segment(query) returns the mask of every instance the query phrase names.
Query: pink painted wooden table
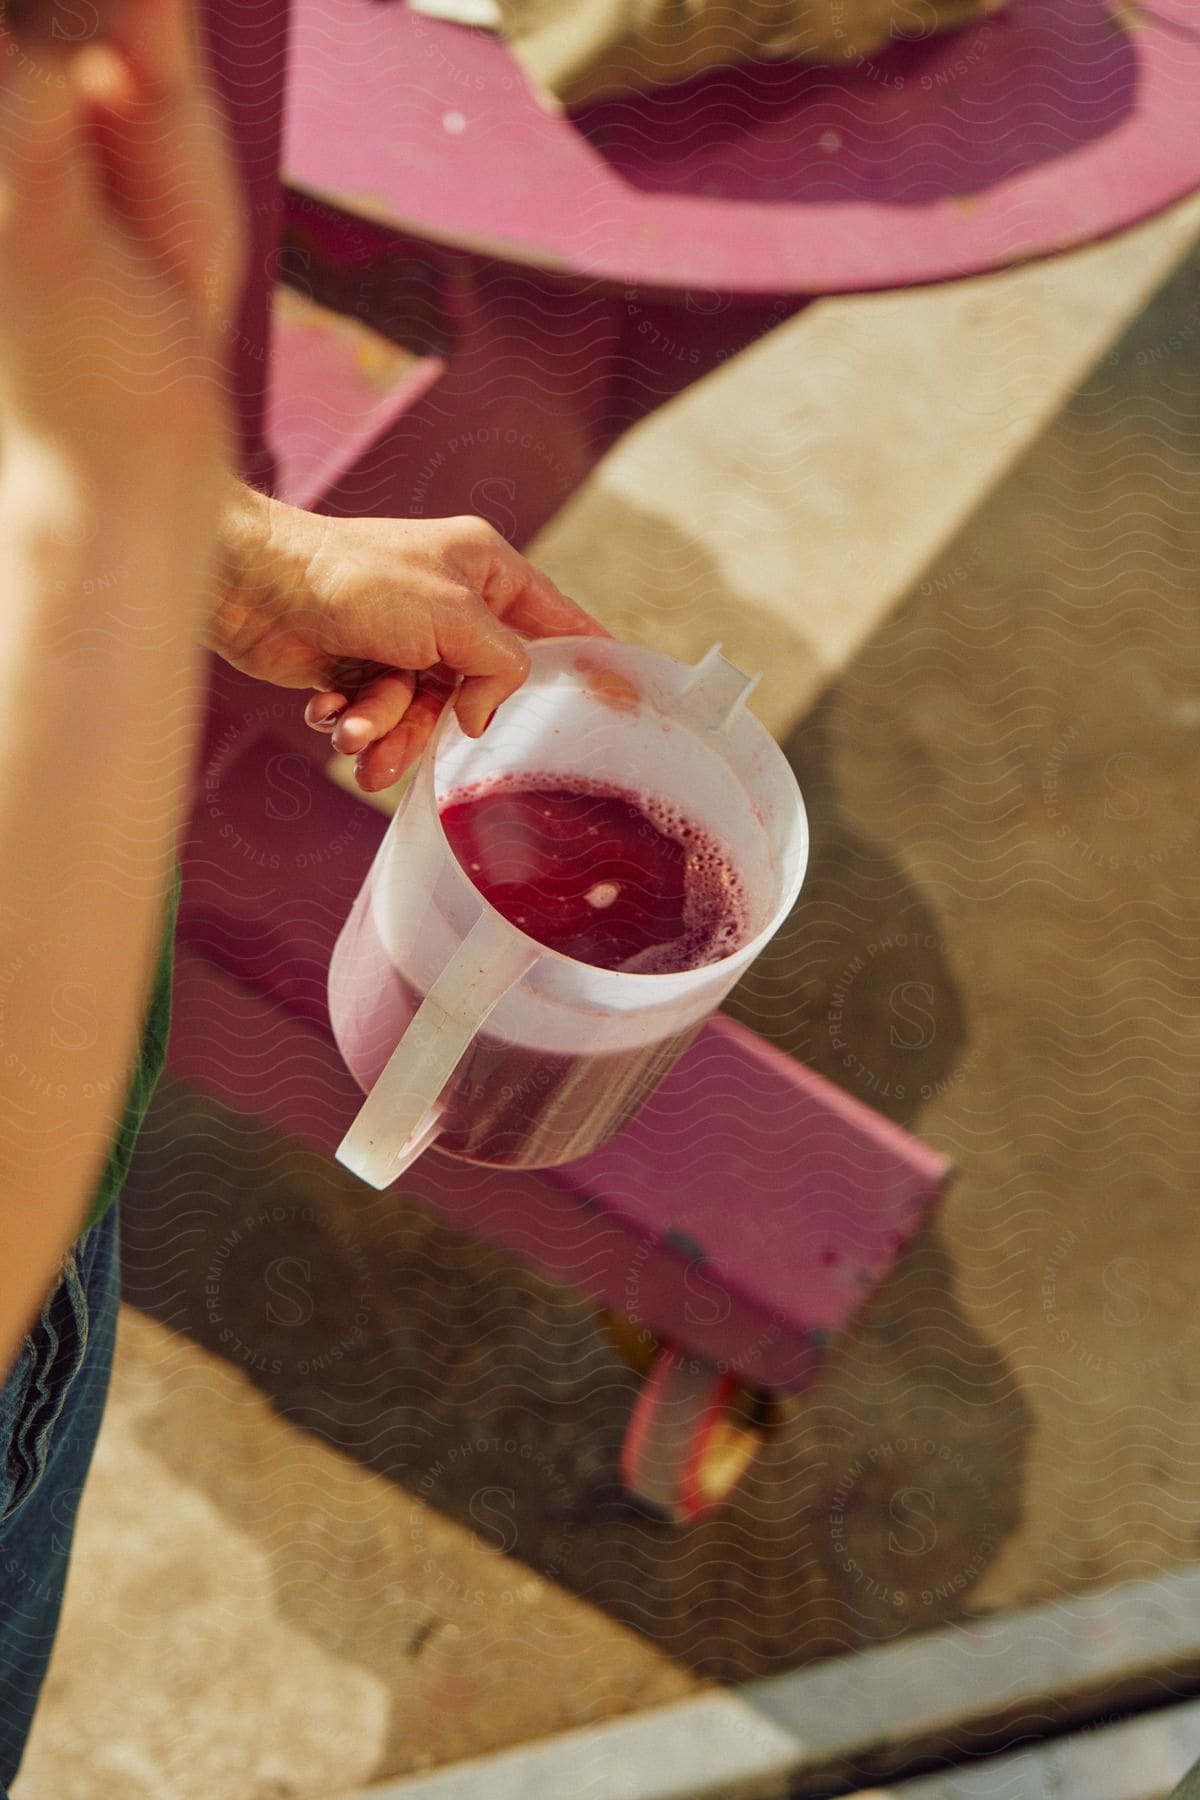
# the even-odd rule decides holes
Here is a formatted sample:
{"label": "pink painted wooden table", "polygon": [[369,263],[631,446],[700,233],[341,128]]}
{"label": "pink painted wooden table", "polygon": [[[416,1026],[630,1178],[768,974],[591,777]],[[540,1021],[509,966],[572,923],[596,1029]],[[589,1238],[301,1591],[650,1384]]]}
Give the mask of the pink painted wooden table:
{"label": "pink painted wooden table", "polygon": [[562,118],[540,109],[498,38],[421,18],[396,0],[297,0],[283,159],[288,183],[354,213],[451,247],[611,284],[728,294],[806,295],[903,286],[971,274],[1109,234],[1164,206],[1200,183],[1195,101],[1200,75],[1200,23],[1192,0],[1121,6],[1113,0],[1013,0],[998,14],[958,33],[899,45],[844,69],[772,63],[710,74],[633,99],[602,103]]}
{"label": "pink painted wooden table", "polygon": [[[565,499],[597,456],[636,418],[787,317],[812,296],[940,281],[1040,257],[1121,229],[1200,185],[1200,136],[1193,123],[1200,82],[1200,24],[1191,0],[1120,6],[1116,0],[1014,0],[999,14],[955,35],[902,45],[838,71],[789,64],[720,71],[631,100],[594,105],[567,117],[542,110],[498,38],[423,18],[396,0],[296,0],[284,148],[290,227],[302,283],[323,262],[340,270],[343,305],[374,307],[381,286],[418,287],[429,363],[421,383],[376,400],[369,428],[349,419],[340,454],[317,465],[281,415],[277,434],[287,496],[341,511],[480,510],[513,535],[526,537]],[[284,331],[276,347],[275,385],[327,406],[334,390],[306,346]]]}

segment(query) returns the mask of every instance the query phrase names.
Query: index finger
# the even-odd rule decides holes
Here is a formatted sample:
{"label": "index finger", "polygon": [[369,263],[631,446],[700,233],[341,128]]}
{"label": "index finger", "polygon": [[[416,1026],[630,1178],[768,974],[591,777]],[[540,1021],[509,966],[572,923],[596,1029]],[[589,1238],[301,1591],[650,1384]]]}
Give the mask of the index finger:
{"label": "index finger", "polygon": [[470,736],[480,736],[495,709],[521,686],[530,669],[530,659],[515,632],[499,620],[478,595],[464,588],[460,604],[443,608],[437,623],[437,644],[440,660],[463,678],[453,702],[462,729]]}
{"label": "index finger", "polygon": [[503,542],[484,587],[484,596],[492,612],[513,630],[534,638],[563,635],[613,636],[606,628],[580,605],[561,592],[547,574]]}

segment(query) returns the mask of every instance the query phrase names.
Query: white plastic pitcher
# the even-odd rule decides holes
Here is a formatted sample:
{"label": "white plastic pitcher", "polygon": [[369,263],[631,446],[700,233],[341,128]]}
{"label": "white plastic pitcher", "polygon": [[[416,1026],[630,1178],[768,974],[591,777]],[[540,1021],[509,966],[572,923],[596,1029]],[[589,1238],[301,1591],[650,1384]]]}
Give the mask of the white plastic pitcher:
{"label": "white plastic pitcher", "polygon": [[[626,1123],[787,916],[801,888],[808,855],[808,824],[799,790],[784,755],[744,702],[755,683],[712,648],[693,668],[658,652],[611,640],[573,637],[529,642],[532,671],[478,741],[465,736],[447,705],[336,943],[329,974],[330,1015],[341,1054],[367,1098],[336,1153],[339,1161],[376,1189],[386,1188],[433,1143],[468,1160],[512,1167],[545,1167],[584,1155]],[[667,802],[717,841],[741,876],[750,905],[749,934],[736,952],[682,974],[623,973],[592,966],[544,946],[505,919],[471,882],[447,841],[438,811],[458,790],[501,774],[526,773],[537,779],[587,777]]]}

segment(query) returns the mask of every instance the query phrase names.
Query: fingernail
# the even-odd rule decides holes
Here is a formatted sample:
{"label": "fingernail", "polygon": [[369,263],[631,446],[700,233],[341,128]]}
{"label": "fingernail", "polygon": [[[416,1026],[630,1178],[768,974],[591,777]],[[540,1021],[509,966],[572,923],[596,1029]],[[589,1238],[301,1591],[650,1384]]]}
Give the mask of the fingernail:
{"label": "fingernail", "polygon": [[311,721],[313,728],[321,730],[332,730],[345,712],[345,705],[319,719]]}
{"label": "fingernail", "polygon": [[374,767],[368,775],[362,765],[361,757],[355,767],[355,778],[362,791],[374,793],[380,792],[394,785],[399,779],[401,770],[392,763],[382,767]]}
{"label": "fingernail", "polygon": [[371,726],[369,720],[360,715],[345,717],[339,720],[343,742],[341,748],[348,752],[365,748],[371,740]]}

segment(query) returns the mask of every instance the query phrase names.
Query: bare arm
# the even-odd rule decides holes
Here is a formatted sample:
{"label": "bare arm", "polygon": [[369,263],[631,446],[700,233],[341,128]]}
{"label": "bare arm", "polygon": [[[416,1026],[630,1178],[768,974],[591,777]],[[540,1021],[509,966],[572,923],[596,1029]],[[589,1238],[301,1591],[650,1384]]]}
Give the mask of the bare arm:
{"label": "bare arm", "polygon": [[14,443],[0,474],[0,591],[4,596],[0,686],[6,698],[0,730],[0,1077],[3,1156],[0,1226],[4,1263],[0,1297],[0,1363],[7,1364],[81,1223],[123,1108],[159,935],[170,863],[192,762],[201,696],[197,604],[205,591],[201,495],[166,491],[142,471],[135,487],[105,491],[51,455]]}
{"label": "bare arm", "polygon": [[223,312],[241,260],[223,149],[195,77],[181,5],[168,0],[135,20],[141,67],[94,46],[79,53],[44,47],[8,59],[0,105],[0,952],[0,1365],[6,1368],[80,1226],[124,1105],[193,757],[201,697],[201,634],[209,598],[226,429],[211,295]]}

